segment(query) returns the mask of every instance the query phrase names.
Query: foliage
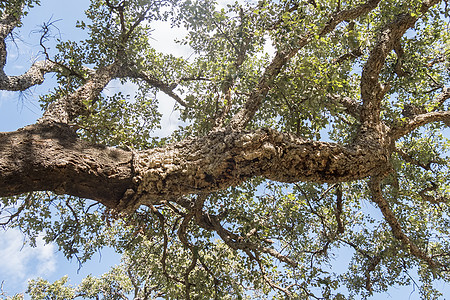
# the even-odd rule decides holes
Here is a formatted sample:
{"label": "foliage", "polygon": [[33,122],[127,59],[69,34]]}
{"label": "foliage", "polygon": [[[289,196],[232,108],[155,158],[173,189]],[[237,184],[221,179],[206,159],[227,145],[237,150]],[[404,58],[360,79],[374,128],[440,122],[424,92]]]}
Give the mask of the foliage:
{"label": "foliage", "polygon": [[[39,97],[43,108],[72,93],[85,83],[91,71],[113,64],[119,56],[137,72],[145,70],[148,78],[158,78],[161,82],[128,78],[138,87],[135,96],[102,94],[86,103],[88,112],[76,118],[73,125],[81,138],[92,143],[137,150],[153,148],[194,136],[204,136],[219,123],[229,124],[252,92],[277,52],[292,50],[306,37],[308,41],[272,81],[272,86],[247,128],[269,127],[309,139],[348,144],[356,138],[361,124],[358,118],[346,112],[346,106],[333,100],[335,95],[360,100],[362,71],[383,28],[401,13],[421,16],[401,39],[398,46],[387,57],[379,78],[391,86],[382,103],[382,119],[385,124],[404,124],[409,121],[408,109],[415,108],[426,112],[450,110],[448,104],[435,101],[450,80],[450,37],[447,2],[434,6],[423,16],[420,12],[421,0],[385,0],[369,13],[341,22],[329,35],[320,34],[332,13],[354,7],[367,1],[314,0],[237,2],[224,6],[209,0],[187,1],[113,1],[93,0],[86,12],[89,22],[79,21],[77,27],[89,34],[84,41],[59,41],[52,59],[63,67],[57,74],[57,86],[50,94]],[[89,275],[77,286],[69,286],[67,276],[51,283],[43,279],[31,279],[27,293],[34,299],[145,299],[161,297],[167,299],[364,299],[395,286],[415,285],[423,299],[436,299],[442,296],[434,284],[436,280],[450,281],[449,270],[436,270],[417,257],[393,234],[390,226],[374,205],[367,179],[350,182],[322,184],[305,182],[281,183],[257,177],[236,186],[209,194],[186,196],[186,202],[202,202],[206,215],[219,216],[223,231],[213,231],[198,225],[190,208],[171,201],[157,206],[142,207],[128,215],[121,215],[91,200],[42,192],[0,199],[4,226],[21,228],[32,245],[39,234],[44,234],[46,242],[54,242],[65,255],[83,263],[104,246],[111,247],[123,255],[122,263],[98,278]],[[448,123],[436,122],[417,129],[396,141],[391,158],[392,172],[382,181],[382,190],[404,232],[415,245],[444,264],[450,263],[450,196]],[[178,42],[192,48],[193,56],[180,58],[154,50],[151,35],[157,20],[186,28],[187,35]],[[175,108],[180,114],[180,128],[167,137],[151,136],[161,123],[157,98],[161,89],[178,101]],[[12,4],[24,1],[0,1],[0,11]],[[26,1],[29,8],[39,1]]]}

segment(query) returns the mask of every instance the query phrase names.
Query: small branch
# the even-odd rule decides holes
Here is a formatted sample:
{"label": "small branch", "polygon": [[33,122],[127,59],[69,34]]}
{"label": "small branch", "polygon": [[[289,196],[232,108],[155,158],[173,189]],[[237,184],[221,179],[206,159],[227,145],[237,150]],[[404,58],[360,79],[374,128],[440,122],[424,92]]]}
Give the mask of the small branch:
{"label": "small branch", "polygon": [[431,167],[431,162],[430,162],[427,164],[426,165],[417,160],[409,155],[407,153],[400,149],[397,148],[393,151],[395,152],[401,156],[406,162],[416,165],[424,169],[429,171],[431,170],[430,165]]}
{"label": "small branch", "polygon": [[165,228],[165,219],[163,215],[152,205],[147,206],[151,209],[152,213],[156,215],[159,221],[160,225],[160,229],[163,234],[163,252],[160,261],[162,266],[162,270],[164,275],[166,278],[182,284],[185,285],[185,281],[179,279],[169,274],[168,275],[166,263],[167,255],[168,241],[168,237]]}
{"label": "small branch", "polygon": [[[278,28],[283,22],[283,18],[280,18],[267,29],[272,30],[274,30]],[[287,12],[289,13],[293,13],[294,11],[298,10],[299,6],[298,4],[294,4],[293,6],[283,12],[283,14]]]}
{"label": "small branch", "polygon": [[[243,23],[244,25],[244,13],[242,9],[240,11],[240,17],[241,21],[240,28],[242,35],[244,36],[238,48],[231,40],[229,41],[232,45],[235,50],[236,58],[234,62],[234,68],[237,73],[245,60],[247,52],[249,48],[251,40],[251,36],[247,33],[244,34]],[[226,101],[226,105],[223,109],[218,118],[216,118],[214,128],[220,128],[224,126],[225,119],[232,107],[231,90],[235,84],[236,80],[232,78],[226,78],[223,84],[222,89],[222,96]]]}
{"label": "small branch", "polygon": [[122,42],[126,42],[129,39],[131,35],[137,27],[138,25],[142,23],[142,22],[145,18],[147,14],[150,10],[152,7],[153,6],[148,6],[139,16],[137,20],[132,24],[130,28],[126,33],[124,37],[124,41]]}
{"label": "small branch", "polygon": [[341,218],[343,210],[343,201],[342,186],[340,185],[338,185],[336,189],[336,198],[337,196],[336,203],[336,211],[335,213],[337,225],[337,233],[341,233],[340,234],[344,233],[345,230],[344,225]]}
{"label": "small branch", "polygon": [[217,233],[227,245],[236,250],[242,250],[247,253],[249,251],[257,251],[266,253],[294,267],[298,266],[296,262],[283,255],[274,249],[265,247],[258,244],[247,241],[247,239],[229,231],[220,225],[220,217],[203,212],[201,209],[206,198],[205,199],[201,198],[193,206],[191,202],[185,200],[187,199],[180,198],[177,202],[184,207],[188,209],[196,208],[190,212],[194,214],[196,224],[204,229],[210,231],[216,231]]}
{"label": "small branch", "polygon": [[344,106],[346,112],[358,120],[360,119],[361,107],[361,105],[356,101],[348,97],[342,97],[338,95],[328,94],[327,93],[327,98],[336,103]]}
{"label": "small branch", "polygon": [[214,229],[227,245],[236,250],[240,249],[241,250],[249,250],[261,252],[266,253],[291,266],[295,267],[299,264],[291,259],[283,255],[274,249],[265,247],[258,244],[247,241],[245,238],[241,237],[222,227],[217,219],[211,216],[209,219],[214,227]]}
{"label": "small branch", "polygon": [[208,267],[204,261],[202,257],[202,256],[199,255],[198,259],[200,262],[200,263],[202,266],[213,280],[214,284],[214,288],[216,296],[215,299],[217,299],[217,295],[219,294],[219,287],[220,281]]}
{"label": "small branch", "polygon": [[434,111],[438,109],[443,105],[446,100],[450,99],[450,87],[443,87],[442,89],[442,93],[439,94],[433,102],[432,108],[431,111]]}
{"label": "small branch", "polygon": [[389,135],[392,139],[394,141],[408,134],[414,130],[429,123],[435,122],[439,122],[439,121],[443,122],[448,126],[450,126],[450,111],[438,111],[436,112],[431,112],[423,114],[417,115],[404,123],[400,125],[395,126],[390,130]]}
{"label": "small branch", "polygon": [[7,217],[1,217],[1,219],[6,218],[8,218],[8,220],[4,222],[0,222],[0,226],[4,226],[9,224],[13,219],[18,217],[23,210],[31,204],[31,197],[33,196],[33,192],[29,192],[22,205],[20,205],[16,212]]}
{"label": "small branch", "polygon": [[271,288],[276,289],[284,293],[287,297],[288,299],[291,295],[291,292],[288,290],[272,282],[272,280],[268,277],[264,267],[262,263],[258,253],[255,253],[254,259],[255,259],[258,264],[259,267],[264,280]]}
{"label": "small branch", "polygon": [[395,238],[399,240],[409,251],[411,254],[427,263],[432,269],[438,269],[441,265],[432,260],[433,259],[415,245],[403,231],[401,226],[396,217],[389,206],[388,202],[384,198],[381,187],[381,179],[377,177],[372,177],[369,183],[369,187],[372,193],[372,201],[377,204],[381,211],[386,221],[390,226],[393,234]]}
{"label": "small branch", "polygon": [[355,59],[363,55],[363,53],[360,47],[358,47],[350,52],[343,55],[339,57],[332,60],[331,63],[334,64],[340,64],[345,61]]}
{"label": "small branch", "polygon": [[224,32],[217,22],[212,18],[212,21],[213,23],[216,27],[222,36],[224,36],[227,41],[229,42],[236,52],[237,54],[239,51],[239,50],[228,35]]}
{"label": "small branch", "polygon": [[365,285],[366,290],[372,293],[372,282],[371,278],[370,273],[374,271],[378,264],[380,263],[381,259],[381,255],[378,254],[369,259],[369,264],[366,270],[365,271],[366,283],[366,287]]}
{"label": "small branch", "polygon": [[192,259],[190,264],[186,270],[185,275],[184,273],[185,289],[185,299],[188,300],[190,299],[190,290],[191,286],[195,286],[195,284],[192,284],[189,280],[189,276],[195,267],[196,266],[198,257],[196,251],[198,250],[194,249],[190,249],[192,253]]}
{"label": "small branch", "polygon": [[446,203],[449,201],[449,200],[444,197],[434,197],[427,194],[425,193],[435,191],[437,190],[439,186],[433,182],[431,182],[431,186],[428,187],[420,191],[419,190],[419,194],[423,200],[429,202],[433,204]]}
{"label": "small branch", "polygon": [[141,79],[142,80],[148,84],[156,88],[157,88],[176,101],[177,103],[186,108],[191,108],[191,106],[189,105],[176,94],[173,90],[176,88],[177,84],[169,85],[155,78],[151,75],[146,72],[139,72],[131,70],[127,70],[127,76],[131,78],[137,79]]}

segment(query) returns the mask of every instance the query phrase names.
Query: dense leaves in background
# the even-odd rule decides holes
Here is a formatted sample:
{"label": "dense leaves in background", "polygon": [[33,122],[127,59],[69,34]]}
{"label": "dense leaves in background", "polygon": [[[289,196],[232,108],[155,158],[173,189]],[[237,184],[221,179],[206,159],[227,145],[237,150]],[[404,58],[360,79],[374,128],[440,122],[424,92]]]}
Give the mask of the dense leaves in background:
{"label": "dense leaves in background", "polygon": [[[0,1],[0,90],[23,91],[44,81],[44,73],[56,73],[57,84],[51,93],[39,97],[45,114],[36,123],[11,133],[0,133],[0,197],[0,224],[5,228],[19,228],[33,245],[39,235],[56,244],[66,257],[85,262],[102,247],[111,247],[124,256],[121,264],[98,278],[88,276],[77,286],[70,285],[66,276],[52,283],[42,278],[30,281],[27,293],[34,299],[352,299],[366,298],[395,286],[414,285],[422,299],[437,299],[442,296],[435,282],[450,282],[450,188],[449,165],[450,31],[448,1],[428,0],[375,0],[241,1],[225,5],[210,1],[92,0],[85,17],[75,25],[88,34],[87,40],[57,40],[57,46],[50,48],[52,24],[43,24],[41,34],[42,61],[36,61],[26,74],[8,77],[3,71],[12,36],[36,1]],[[156,21],[164,21],[186,29],[186,36],[178,42],[193,49],[188,58],[155,51],[152,33]],[[162,121],[158,106],[163,94],[175,100],[181,126],[169,136],[154,136]],[[104,95],[104,87],[114,79],[137,85],[135,95]],[[0,298],[22,299],[22,294],[10,298],[1,290]],[[42,155],[39,144],[51,154]]]}

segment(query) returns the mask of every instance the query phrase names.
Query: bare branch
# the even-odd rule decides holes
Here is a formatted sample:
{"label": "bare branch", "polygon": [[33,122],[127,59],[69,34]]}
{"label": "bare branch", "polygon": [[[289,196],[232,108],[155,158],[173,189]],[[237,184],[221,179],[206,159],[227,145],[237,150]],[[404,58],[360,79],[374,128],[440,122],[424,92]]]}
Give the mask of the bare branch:
{"label": "bare branch", "polygon": [[140,79],[142,80],[153,87],[157,88],[173,99],[179,104],[184,107],[188,107],[186,108],[192,107],[186,103],[181,97],[177,95],[174,91],[177,85],[177,83],[169,85],[156,78],[144,71],[141,72],[130,70],[131,69],[127,70],[127,77],[136,79]]}

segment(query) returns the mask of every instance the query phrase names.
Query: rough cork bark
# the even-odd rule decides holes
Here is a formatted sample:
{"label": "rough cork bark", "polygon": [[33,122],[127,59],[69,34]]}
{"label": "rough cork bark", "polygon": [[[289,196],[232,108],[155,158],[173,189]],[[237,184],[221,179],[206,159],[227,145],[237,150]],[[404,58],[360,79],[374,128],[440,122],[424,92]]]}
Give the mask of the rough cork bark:
{"label": "rough cork bark", "polygon": [[[230,118],[229,126],[225,127],[222,122],[208,134],[202,137],[187,139],[164,147],[135,152],[89,144],[78,139],[74,130],[68,124],[80,115],[86,113],[85,103],[95,98],[111,80],[118,78],[131,78],[144,81],[163,91],[184,106],[183,100],[173,91],[177,84],[167,84],[143,72],[139,72],[123,59],[124,53],[118,53],[115,63],[89,71],[83,85],[75,92],[52,103],[38,122],[14,132],[0,133],[0,196],[10,196],[32,191],[49,191],[97,200],[110,208],[132,209],[141,204],[153,204],[168,199],[175,199],[183,195],[212,192],[230,187],[256,176],[283,182],[307,181],[321,183],[330,183],[348,181],[382,175],[389,171],[389,159],[393,149],[393,142],[419,126],[436,121],[450,122],[449,112],[431,112],[415,116],[402,123],[389,127],[380,121],[381,101],[389,87],[379,82],[379,75],[387,57],[406,30],[415,24],[419,16],[405,14],[398,16],[382,30],[377,42],[370,53],[362,74],[361,83],[361,103],[352,99],[331,95],[330,99],[343,105],[348,113],[360,121],[361,127],[355,140],[348,145],[307,140],[290,134],[264,128],[250,131],[244,129],[260,107],[262,101],[273,86],[274,80],[293,56],[311,40],[312,32],[306,33],[293,49],[279,49],[240,111]],[[16,14],[4,14],[0,19],[0,90],[24,90],[43,81],[46,73],[60,71],[63,66],[49,60],[37,62],[22,76],[7,76],[3,71],[7,54],[4,40],[20,22]],[[331,13],[329,20],[318,33],[323,36],[333,31],[339,23],[356,18],[371,11],[379,4],[380,0],[370,0],[350,9]],[[424,1],[420,10],[423,14],[439,1]],[[450,97],[450,89],[444,89],[437,101],[441,104]]]}

